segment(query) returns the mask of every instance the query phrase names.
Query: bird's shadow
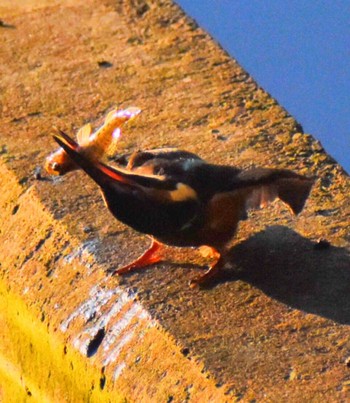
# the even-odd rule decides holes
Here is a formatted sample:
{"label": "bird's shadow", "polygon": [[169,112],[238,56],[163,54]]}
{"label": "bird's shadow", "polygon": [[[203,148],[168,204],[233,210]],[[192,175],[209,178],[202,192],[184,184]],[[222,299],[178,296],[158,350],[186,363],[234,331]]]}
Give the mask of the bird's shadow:
{"label": "bird's shadow", "polygon": [[217,282],[239,279],[245,281],[262,290],[265,294],[290,306],[307,312],[319,315],[343,324],[350,324],[350,251],[344,248],[331,246],[323,248],[286,227],[280,226],[272,226],[264,231],[260,232],[232,248],[228,257],[235,269],[228,271]]}

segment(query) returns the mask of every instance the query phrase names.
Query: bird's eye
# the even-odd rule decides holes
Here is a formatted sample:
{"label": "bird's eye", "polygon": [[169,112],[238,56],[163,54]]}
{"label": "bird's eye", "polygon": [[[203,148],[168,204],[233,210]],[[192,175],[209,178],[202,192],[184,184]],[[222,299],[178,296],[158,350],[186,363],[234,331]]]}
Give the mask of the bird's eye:
{"label": "bird's eye", "polygon": [[60,166],[59,165],[57,162],[53,162],[51,166],[52,170],[57,171],[59,171]]}

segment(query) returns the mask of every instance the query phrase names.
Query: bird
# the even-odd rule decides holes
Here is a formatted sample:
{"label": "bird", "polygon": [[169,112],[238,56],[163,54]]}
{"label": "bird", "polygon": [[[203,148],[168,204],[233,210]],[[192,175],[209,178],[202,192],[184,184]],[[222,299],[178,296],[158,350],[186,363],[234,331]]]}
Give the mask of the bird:
{"label": "bird", "polygon": [[232,166],[211,164],[191,152],[175,149],[164,149],[137,151],[131,155],[126,168],[111,166],[92,158],[80,151],[79,145],[61,130],[53,137],[75,163],[93,179],[100,188],[105,204],[115,218],[139,232],[150,236],[152,241],[150,246],[139,258],[127,265],[116,269],[114,273],[120,275],[142,267],[146,267],[162,260],[162,250],[165,245],[180,247],[206,247],[213,259],[205,273],[190,280],[189,284],[191,288],[208,284],[226,263],[229,242],[234,236],[240,221],[246,219],[249,210],[263,207],[278,198],[287,205],[294,215],[301,213],[316,178],[307,177],[286,169],[264,168],[258,167],[245,170]]}

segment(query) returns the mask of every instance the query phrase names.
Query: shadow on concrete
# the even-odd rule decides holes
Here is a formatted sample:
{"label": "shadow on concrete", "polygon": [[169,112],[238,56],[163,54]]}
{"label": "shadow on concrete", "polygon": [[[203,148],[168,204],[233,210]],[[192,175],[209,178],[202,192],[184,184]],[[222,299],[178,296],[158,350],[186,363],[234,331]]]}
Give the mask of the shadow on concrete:
{"label": "shadow on concrete", "polygon": [[[330,246],[329,248],[318,250],[314,243],[286,227],[278,226],[273,226],[264,231],[257,234],[232,248],[229,255],[229,259],[238,270],[234,277],[245,281],[260,289],[268,295],[294,308],[322,316],[342,324],[350,324],[350,251],[344,248]],[[230,281],[234,280],[230,272]]]}
{"label": "shadow on concrete", "polygon": [[0,28],[15,29],[16,27],[14,25],[6,23],[6,22],[0,19]]}

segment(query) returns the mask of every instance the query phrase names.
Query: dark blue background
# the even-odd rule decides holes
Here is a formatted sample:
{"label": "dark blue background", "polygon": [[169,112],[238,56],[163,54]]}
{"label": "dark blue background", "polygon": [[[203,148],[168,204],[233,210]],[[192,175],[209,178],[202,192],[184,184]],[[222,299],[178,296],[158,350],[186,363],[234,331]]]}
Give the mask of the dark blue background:
{"label": "dark blue background", "polygon": [[290,0],[286,1],[278,0],[177,0],[178,4],[221,44],[262,87],[267,91],[301,123],[305,132],[319,139],[328,152],[350,173],[350,0]]}

